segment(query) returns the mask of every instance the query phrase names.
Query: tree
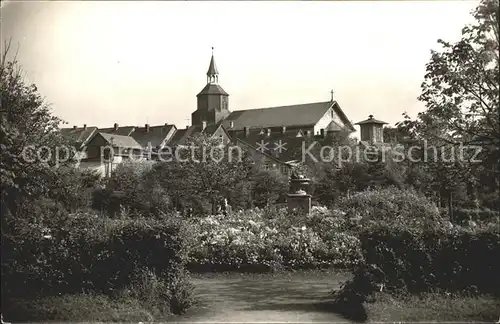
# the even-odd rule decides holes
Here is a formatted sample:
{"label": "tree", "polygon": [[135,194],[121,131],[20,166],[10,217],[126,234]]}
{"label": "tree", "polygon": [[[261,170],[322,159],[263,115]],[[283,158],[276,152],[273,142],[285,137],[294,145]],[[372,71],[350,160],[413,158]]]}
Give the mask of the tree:
{"label": "tree", "polygon": [[288,187],[288,179],[276,170],[261,170],[256,173],[252,180],[253,184],[253,201],[257,207],[267,207],[275,203],[287,193]]}
{"label": "tree", "polygon": [[15,58],[9,61],[8,57],[11,43],[6,41],[4,51],[0,59],[0,95],[1,103],[0,142],[1,150],[0,167],[2,198],[2,215],[8,214],[16,215],[19,207],[25,199],[32,199],[48,193],[47,179],[53,178],[56,171],[54,167],[55,148],[64,145],[65,141],[60,134],[58,127],[62,120],[52,115],[49,106],[39,93],[37,87],[33,84],[29,85],[25,83],[23,72]]}
{"label": "tree", "polygon": [[480,146],[482,153],[475,158],[482,161],[479,163],[472,163],[471,156],[452,162],[440,161],[423,166],[433,177],[436,183],[433,187],[439,187],[450,193],[461,183],[474,186],[480,178],[493,179],[487,183],[483,183],[481,187],[498,190],[500,183],[499,171],[497,165],[499,158],[500,132],[499,115],[499,83],[500,79],[499,62],[499,33],[498,20],[499,0],[483,0],[473,13],[476,20],[475,24],[463,28],[461,39],[455,43],[438,40],[443,49],[439,52],[432,50],[430,62],[426,66],[427,71],[419,100],[425,104],[426,110],[420,113],[414,121],[405,115],[405,120],[397,125],[401,134],[407,134],[414,140],[421,142],[425,140],[428,144],[445,151],[456,150],[460,144]]}
{"label": "tree", "polygon": [[422,93],[419,99],[426,104],[427,110],[419,115],[419,119],[426,124],[424,129],[426,133],[440,135],[442,139],[451,142],[455,139],[466,140],[481,140],[487,143],[495,143],[500,136],[498,116],[499,94],[499,43],[498,16],[499,4],[498,0],[483,0],[474,13],[477,23],[471,26],[466,26],[462,31],[462,39],[454,44],[438,40],[445,50],[441,52],[432,51],[431,61],[427,65],[427,72],[422,88]]}
{"label": "tree", "polygon": [[206,209],[218,203],[223,198],[234,198],[234,189],[238,183],[250,180],[253,166],[250,159],[244,151],[232,150],[230,146],[222,146],[219,140],[201,134],[192,137],[182,146],[177,147],[171,161],[157,163],[151,172],[153,177],[157,177],[159,183],[168,193],[173,200],[176,208],[191,208],[198,212],[212,212]]}

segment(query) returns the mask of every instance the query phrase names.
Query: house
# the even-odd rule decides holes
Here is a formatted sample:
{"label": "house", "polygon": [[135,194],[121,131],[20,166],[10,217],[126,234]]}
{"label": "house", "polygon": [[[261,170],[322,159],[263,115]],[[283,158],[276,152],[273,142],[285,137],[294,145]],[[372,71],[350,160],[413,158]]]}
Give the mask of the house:
{"label": "house", "polygon": [[95,170],[99,172],[102,176],[106,177],[110,176],[115,167],[126,160],[140,160],[144,159],[144,152],[143,148],[135,139],[130,136],[112,134],[99,131],[98,130],[85,146],[84,156],[80,159],[78,167],[82,168]]}

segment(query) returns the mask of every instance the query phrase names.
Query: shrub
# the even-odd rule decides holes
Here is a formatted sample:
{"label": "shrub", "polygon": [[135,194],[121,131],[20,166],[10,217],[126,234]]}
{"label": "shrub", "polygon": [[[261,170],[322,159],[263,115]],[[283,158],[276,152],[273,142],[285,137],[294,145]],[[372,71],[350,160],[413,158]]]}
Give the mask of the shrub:
{"label": "shrub", "polygon": [[[116,205],[121,205],[126,207],[135,213],[146,214],[150,216],[163,212],[169,212],[171,203],[170,199],[165,190],[159,184],[156,178],[151,175],[152,163],[144,161],[133,161],[120,164],[114,172],[105,190],[100,192],[96,192],[95,207],[103,209],[103,203],[110,214],[115,214],[117,211]],[[113,197],[113,192],[118,192],[123,194],[119,197]]]}
{"label": "shrub", "polygon": [[168,277],[168,299],[170,306],[170,311],[175,314],[181,314],[186,312],[186,310],[192,306],[194,302],[194,293],[193,295],[194,288],[193,284],[189,280],[189,278],[184,270],[172,276]]}
{"label": "shrub", "polygon": [[460,224],[465,224],[469,221],[480,222],[484,222],[493,221],[500,216],[500,212],[487,209],[457,209],[453,211],[454,221]]}
{"label": "shrub", "polygon": [[212,270],[229,271],[233,270],[256,271],[273,271],[284,268],[311,268],[335,266],[340,267],[351,267],[359,262],[360,254],[360,247],[359,240],[351,234],[339,231],[341,224],[337,228],[335,218],[344,219],[343,213],[339,211],[329,211],[324,208],[315,208],[309,218],[290,218],[282,211],[278,211],[273,218],[265,212],[257,209],[232,214],[227,216],[211,216],[193,220],[191,227],[189,258],[190,270]]}
{"label": "shrub", "polygon": [[259,207],[263,207],[268,206],[278,201],[279,199],[284,197],[288,189],[288,179],[281,174],[277,171],[273,170],[263,170],[255,174],[253,178],[253,203]]}
{"label": "shrub", "polygon": [[402,190],[394,188],[377,190],[369,190],[357,193],[340,201],[338,207],[348,213],[348,217],[360,217],[364,220],[372,221],[395,222],[405,223],[409,225],[416,223],[435,222],[441,219],[438,209],[434,203],[424,196],[417,193],[411,190]]}
{"label": "shrub", "polygon": [[[444,226],[428,229],[410,229],[399,226],[377,225],[365,229],[360,235],[364,259],[363,267],[356,272],[353,282],[349,283],[345,290],[353,289],[366,294],[378,289],[390,292],[403,292],[418,293],[436,290],[452,292],[463,292],[500,293],[500,283],[497,278],[500,268],[500,233],[498,224],[472,228],[466,228],[449,224],[448,228]],[[348,291],[344,292],[344,296],[349,295]]]}
{"label": "shrub", "polygon": [[54,219],[46,216],[47,222],[24,224],[9,235],[4,236],[2,243],[2,294],[9,296],[25,296],[29,294],[39,294],[48,295],[60,293],[78,293],[84,291],[91,291],[109,293],[115,292],[129,285],[133,274],[137,269],[148,268],[161,278],[179,272],[185,264],[186,254],[184,232],[182,223],[175,219],[169,220],[159,220],[139,218],[114,220],[102,217],[91,212],[81,212]]}
{"label": "shrub", "polygon": [[481,205],[492,210],[496,211],[500,211],[500,193],[498,190],[490,193],[484,193],[479,195],[479,199],[481,203]]}
{"label": "shrub", "polygon": [[194,300],[193,295],[194,286],[191,283],[185,271],[181,270],[177,272],[168,274],[164,277],[157,276],[154,272],[149,269],[145,268],[137,271],[134,275],[130,285],[121,296],[130,297],[137,300],[140,300],[142,304],[150,309],[154,308],[155,313],[164,314],[172,313],[177,314],[183,314],[188,308],[192,306]]}

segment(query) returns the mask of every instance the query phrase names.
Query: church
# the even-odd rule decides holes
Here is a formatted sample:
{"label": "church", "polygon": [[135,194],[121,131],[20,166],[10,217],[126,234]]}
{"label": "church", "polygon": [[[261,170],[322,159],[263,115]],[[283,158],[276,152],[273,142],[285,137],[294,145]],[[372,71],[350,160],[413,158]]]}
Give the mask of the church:
{"label": "church", "polygon": [[[173,148],[183,144],[190,137],[201,133],[212,138],[220,138],[226,143],[232,143],[245,147],[255,161],[267,169],[277,169],[287,175],[292,166],[300,162],[301,148],[305,140],[326,138],[329,134],[343,132],[351,133],[356,130],[332,95],[332,100],[312,103],[243,110],[230,110],[229,95],[219,83],[219,72],[212,52],[206,76],[207,84],[197,95],[197,108],[191,115],[191,126],[181,129],[171,124],[162,124],[155,126],[147,124],[143,127],[135,126],[120,126],[117,122],[110,128],[87,127],[89,126],[66,128],[62,129],[62,134],[72,140],[85,153],[80,161],[80,167],[98,169],[106,177],[116,165],[132,155],[153,159],[155,153],[167,147]],[[382,140],[379,129],[381,121],[375,120],[375,125],[369,119],[360,123],[363,140]],[[112,163],[103,165],[101,147],[113,147]]]}

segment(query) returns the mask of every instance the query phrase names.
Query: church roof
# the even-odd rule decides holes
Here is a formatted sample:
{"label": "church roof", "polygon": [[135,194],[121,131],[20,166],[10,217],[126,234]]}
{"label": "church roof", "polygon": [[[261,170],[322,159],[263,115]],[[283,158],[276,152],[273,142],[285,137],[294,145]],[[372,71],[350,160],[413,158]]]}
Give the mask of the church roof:
{"label": "church roof", "polygon": [[214,57],[212,54],[211,60],[209,66],[209,68],[207,72],[207,76],[215,75],[219,73],[218,72],[215,62]]}
{"label": "church roof", "polygon": [[386,122],[375,119],[373,115],[369,115],[369,118],[363,121],[356,123],[356,125],[371,124],[389,124]]}
{"label": "church roof", "polygon": [[208,83],[201,91],[197,96],[199,96],[205,94],[217,94],[228,95],[228,93],[224,91],[224,90],[220,85],[211,83]]}
{"label": "church roof", "polygon": [[[333,107],[343,121],[347,125],[354,130],[351,124],[336,102],[326,101],[328,102],[322,102],[283,106],[267,108],[254,109],[234,111],[224,120],[224,126],[229,129],[241,130],[245,127],[252,128],[270,128],[279,126],[296,127],[310,125],[315,125],[324,115],[330,107]],[[231,122],[233,123],[233,127],[229,128]]]}

